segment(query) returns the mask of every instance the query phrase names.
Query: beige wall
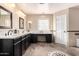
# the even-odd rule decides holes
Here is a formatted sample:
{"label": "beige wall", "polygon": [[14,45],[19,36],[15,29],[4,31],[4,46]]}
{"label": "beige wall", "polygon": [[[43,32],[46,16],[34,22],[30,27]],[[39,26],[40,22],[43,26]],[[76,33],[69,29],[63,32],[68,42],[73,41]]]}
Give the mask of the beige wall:
{"label": "beige wall", "polygon": [[41,19],[48,19],[49,21],[49,26],[50,30],[53,29],[53,25],[52,27],[53,23],[53,15],[51,14],[43,15],[39,14],[41,15],[35,14],[31,14],[33,15],[27,15],[27,19],[28,21],[32,21],[32,26],[31,31],[33,31],[37,32],[38,30],[38,20]]}
{"label": "beige wall", "polygon": [[[71,8],[69,8],[69,30],[72,31],[79,31],[79,8],[73,7]],[[76,46],[76,40],[78,37],[74,34],[79,32],[70,32],[69,35],[69,40],[70,38],[69,42],[70,40],[70,46]]]}
{"label": "beige wall", "polygon": [[[22,31],[26,31],[26,15],[24,15],[20,13],[18,8],[15,6],[16,7],[11,7],[10,4],[8,5],[1,3],[0,4],[0,5],[7,9],[8,10],[12,12],[12,23],[13,27],[12,30],[16,29],[19,30],[20,34]],[[19,17],[22,17],[24,20],[24,29],[19,29]],[[9,30],[11,29],[0,29],[0,35],[3,35]]]}
{"label": "beige wall", "polygon": [[78,23],[79,19],[79,8],[72,7],[74,8],[69,8],[69,30],[79,30],[79,21]]}

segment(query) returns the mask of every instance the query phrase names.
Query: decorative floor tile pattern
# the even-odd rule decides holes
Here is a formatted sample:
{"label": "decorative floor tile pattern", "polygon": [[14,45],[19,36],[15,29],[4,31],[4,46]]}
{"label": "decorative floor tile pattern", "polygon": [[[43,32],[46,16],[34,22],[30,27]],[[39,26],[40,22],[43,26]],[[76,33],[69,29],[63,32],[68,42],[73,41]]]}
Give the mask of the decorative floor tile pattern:
{"label": "decorative floor tile pattern", "polygon": [[[59,53],[59,55],[62,55],[61,53],[66,54],[66,55],[70,55],[70,56],[79,56],[79,48],[74,48],[74,47],[68,47],[69,48],[65,47],[66,46],[60,45],[60,44],[53,44],[53,43],[35,43],[35,44],[31,44],[28,49],[26,50],[25,54],[23,56],[48,56],[50,52],[51,53],[51,52],[55,52],[56,51],[58,53],[57,51],[61,51],[61,53]],[[58,54],[54,54],[54,57],[55,55],[58,55]],[[64,55],[63,55],[64,56]]]}

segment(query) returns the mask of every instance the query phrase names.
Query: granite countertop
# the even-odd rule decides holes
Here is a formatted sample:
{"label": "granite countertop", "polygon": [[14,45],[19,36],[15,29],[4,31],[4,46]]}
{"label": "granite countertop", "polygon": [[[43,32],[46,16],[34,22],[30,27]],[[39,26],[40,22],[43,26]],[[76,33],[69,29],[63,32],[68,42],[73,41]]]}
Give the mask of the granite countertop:
{"label": "granite countertop", "polygon": [[25,35],[32,34],[52,34],[52,32],[46,32],[48,33],[44,32],[46,33],[34,32],[25,32],[27,33],[19,34],[12,35],[6,36],[0,36],[0,39],[13,39],[21,37]]}
{"label": "granite countertop", "polygon": [[12,35],[6,36],[0,36],[0,39],[13,39],[21,37],[25,35],[31,34],[28,32],[27,33],[19,34]]}
{"label": "granite countertop", "polygon": [[52,34],[52,32],[30,32],[33,34]]}

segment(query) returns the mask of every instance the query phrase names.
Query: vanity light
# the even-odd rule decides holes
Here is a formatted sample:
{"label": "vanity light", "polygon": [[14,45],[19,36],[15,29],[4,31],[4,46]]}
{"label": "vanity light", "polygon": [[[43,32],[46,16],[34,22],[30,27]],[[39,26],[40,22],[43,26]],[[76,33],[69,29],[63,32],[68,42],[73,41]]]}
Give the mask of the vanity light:
{"label": "vanity light", "polygon": [[28,21],[28,23],[32,24],[32,21]]}
{"label": "vanity light", "polygon": [[5,5],[12,8],[15,8],[17,6],[13,3],[6,3]]}
{"label": "vanity light", "polygon": [[32,21],[28,21],[28,32],[30,32],[32,24]]}
{"label": "vanity light", "polygon": [[17,8],[16,9],[16,4],[14,3],[5,3],[4,5],[9,7],[10,8],[14,8],[14,11],[15,9],[17,13],[20,17],[20,15],[26,16],[22,11]]}
{"label": "vanity light", "polygon": [[12,3],[12,4],[9,5],[14,8],[15,8],[16,5]]}

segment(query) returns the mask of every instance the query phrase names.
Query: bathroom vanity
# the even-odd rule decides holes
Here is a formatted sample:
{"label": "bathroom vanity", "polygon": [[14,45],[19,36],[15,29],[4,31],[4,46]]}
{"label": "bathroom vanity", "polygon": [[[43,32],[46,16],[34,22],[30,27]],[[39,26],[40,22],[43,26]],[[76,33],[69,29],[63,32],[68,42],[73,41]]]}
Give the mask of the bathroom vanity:
{"label": "bathroom vanity", "polygon": [[[22,56],[25,52],[27,48],[28,48],[30,44],[40,42],[38,40],[38,36],[42,36],[46,38],[45,41],[45,42],[50,43],[52,42],[52,33],[30,33],[26,32],[26,34],[24,31],[20,33],[18,31],[20,30],[14,29],[13,30],[13,25],[12,22],[13,24],[12,20],[13,21],[12,19],[16,19],[11,16],[13,16],[12,12],[1,6],[0,7],[0,29],[9,29],[11,30],[6,30],[9,32],[4,32],[3,34],[3,31],[1,35],[0,36],[0,56]],[[25,30],[24,29],[24,19],[19,16],[17,18],[19,17],[19,29]],[[8,24],[7,22],[8,20]]]}
{"label": "bathroom vanity", "polygon": [[23,35],[18,37],[12,38],[1,38],[0,41],[0,56],[21,56],[23,53],[24,55],[24,53],[30,44],[30,34],[26,34],[28,35]]}
{"label": "bathroom vanity", "polygon": [[[50,34],[44,34],[36,33],[32,33],[31,36],[32,40],[31,41],[32,43],[43,42],[51,43],[52,41],[52,35]],[[46,38],[45,39],[45,41],[39,41],[38,38],[39,36],[42,37]]]}
{"label": "bathroom vanity", "polygon": [[25,52],[27,48],[28,48],[30,44],[35,43],[39,42],[38,41],[37,37],[40,36],[45,36],[46,37],[46,41],[47,43],[51,43],[52,41],[52,34],[45,34],[31,33],[27,33],[29,34],[25,34],[20,36],[13,36],[15,37],[11,36],[13,37],[8,37],[0,38],[0,56],[22,56]]}

